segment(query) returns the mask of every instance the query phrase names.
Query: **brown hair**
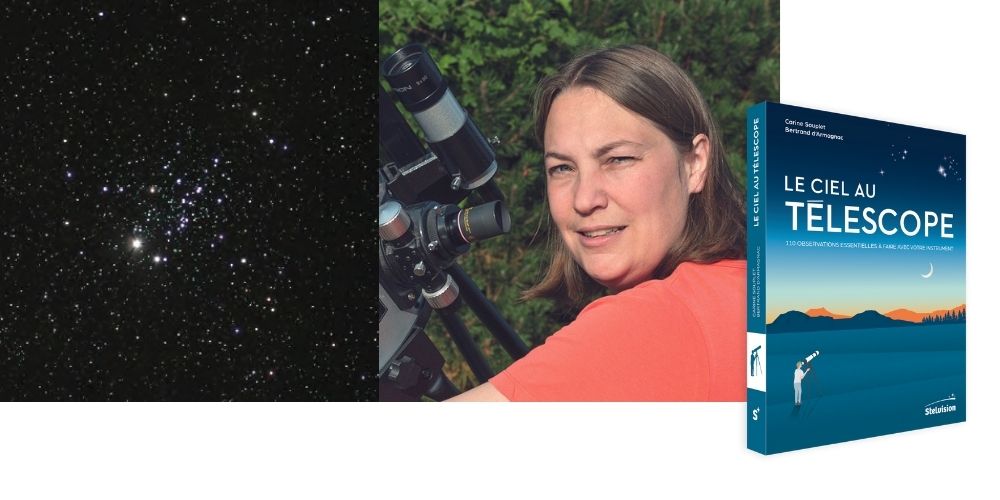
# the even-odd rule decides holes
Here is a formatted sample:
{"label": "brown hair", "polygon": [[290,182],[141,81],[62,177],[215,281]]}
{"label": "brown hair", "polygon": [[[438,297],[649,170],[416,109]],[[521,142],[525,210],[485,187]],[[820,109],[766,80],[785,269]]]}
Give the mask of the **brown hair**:
{"label": "brown hair", "polygon": [[[689,153],[698,134],[704,134],[709,138],[710,151],[704,187],[701,192],[691,194],[683,232],[654,273],[654,278],[668,277],[681,262],[709,263],[728,258],[745,258],[746,229],[743,193],[726,163],[719,131],[701,94],[686,73],[666,56],[648,47],[633,45],[599,50],[578,56],[562,67],[557,73],[542,80],[535,96],[535,130],[538,143],[544,147],[545,126],[552,103],[561,92],[572,87],[590,87],[602,92],[623,107],[650,120],[672,140],[681,155]],[[547,297],[578,306],[604,288],[589,277],[575,261],[558,234],[550,229],[549,241],[551,256],[550,264],[542,280],[523,294],[524,298]],[[549,227],[554,226],[549,214]]]}

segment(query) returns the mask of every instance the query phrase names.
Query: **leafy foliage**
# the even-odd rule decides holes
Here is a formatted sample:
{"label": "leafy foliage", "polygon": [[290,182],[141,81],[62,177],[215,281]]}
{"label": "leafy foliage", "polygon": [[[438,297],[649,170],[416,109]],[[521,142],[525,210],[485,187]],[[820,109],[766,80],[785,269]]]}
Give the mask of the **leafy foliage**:
{"label": "leafy foliage", "polygon": [[[547,263],[547,210],[540,147],[534,139],[531,112],[533,93],[538,81],[583,50],[636,43],[653,47],[668,55],[689,73],[703,93],[721,129],[728,163],[741,183],[745,182],[744,125],[746,108],[762,100],[778,101],[779,65],[778,1],[536,0],[380,0],[379,48],[382,59],[407,43],[420,42],[429,50],[456,96],[486,136],[501,140],[496,149],[500,168],[495,179],[506,197],[514,225],[509,235],[479,244],[459,261],[529,345],[537,345],[573,317],[575,311],[561,310],[545,300],[521,301],[518,295],[538,281]],[[428,330],[447,360],[445,372],[462,389],[477,384],[440,325],[433,321]],[[469,311],[464,311],[465,321],[496,372],[512,361]]]}

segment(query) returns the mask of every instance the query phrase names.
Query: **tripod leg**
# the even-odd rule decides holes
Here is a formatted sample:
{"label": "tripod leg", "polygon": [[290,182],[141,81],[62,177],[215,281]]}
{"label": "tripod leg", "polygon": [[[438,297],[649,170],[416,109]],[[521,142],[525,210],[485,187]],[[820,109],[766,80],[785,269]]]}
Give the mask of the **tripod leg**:
{"label": "tripod leg", "polygon": [[447,271],[458,285],[461,296],[480,320],[489,330],[508,354],[515,360],[522,358],[530,350],[496,308],[496,306],[485,297],[472,279],[457,265],[452,265]]}
{"label": "tripod leg", "polygon": [[472,340],[471,335],[461,320],[455,312],[455,305],[447,308],[437,310],[439,316],[478,380],[481,384],[485,382],[494,375],[487,361],[482,353]]}

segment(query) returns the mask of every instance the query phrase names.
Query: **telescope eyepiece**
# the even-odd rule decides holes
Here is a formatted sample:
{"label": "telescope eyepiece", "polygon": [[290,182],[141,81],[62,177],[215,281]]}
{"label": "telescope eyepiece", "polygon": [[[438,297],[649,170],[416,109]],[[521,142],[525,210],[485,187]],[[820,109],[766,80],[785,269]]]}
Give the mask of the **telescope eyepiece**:
{"label": "telescope eyepiece", "polygon": [[396,51],[383,62],[382,73],[406,109],[412,112],[418,112],[426,110],[438,102],[448,89],[439,69],[427,53],[423,46],[417,43],[411,43]]}
{"label": "telescope eyepiece", "polygon": [[454,222],[463,240],[469,243],[479,240],[483,240],[509,232],[511,225],[510,215],[501,201],[494,201],[485,204],[461,210],[456,217]]}

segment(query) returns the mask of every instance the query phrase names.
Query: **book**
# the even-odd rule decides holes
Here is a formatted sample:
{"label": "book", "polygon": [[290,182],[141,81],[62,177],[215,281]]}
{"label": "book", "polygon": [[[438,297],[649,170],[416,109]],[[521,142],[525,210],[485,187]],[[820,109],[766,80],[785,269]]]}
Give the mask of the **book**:
{"label": "book", "polygon": [[966,415],[965,301],[966,201],[965,135],[767,102],[749,108],[747,119],[747,216],[748,246],[747,301],[747,448],[768,454],[965,421]]}

